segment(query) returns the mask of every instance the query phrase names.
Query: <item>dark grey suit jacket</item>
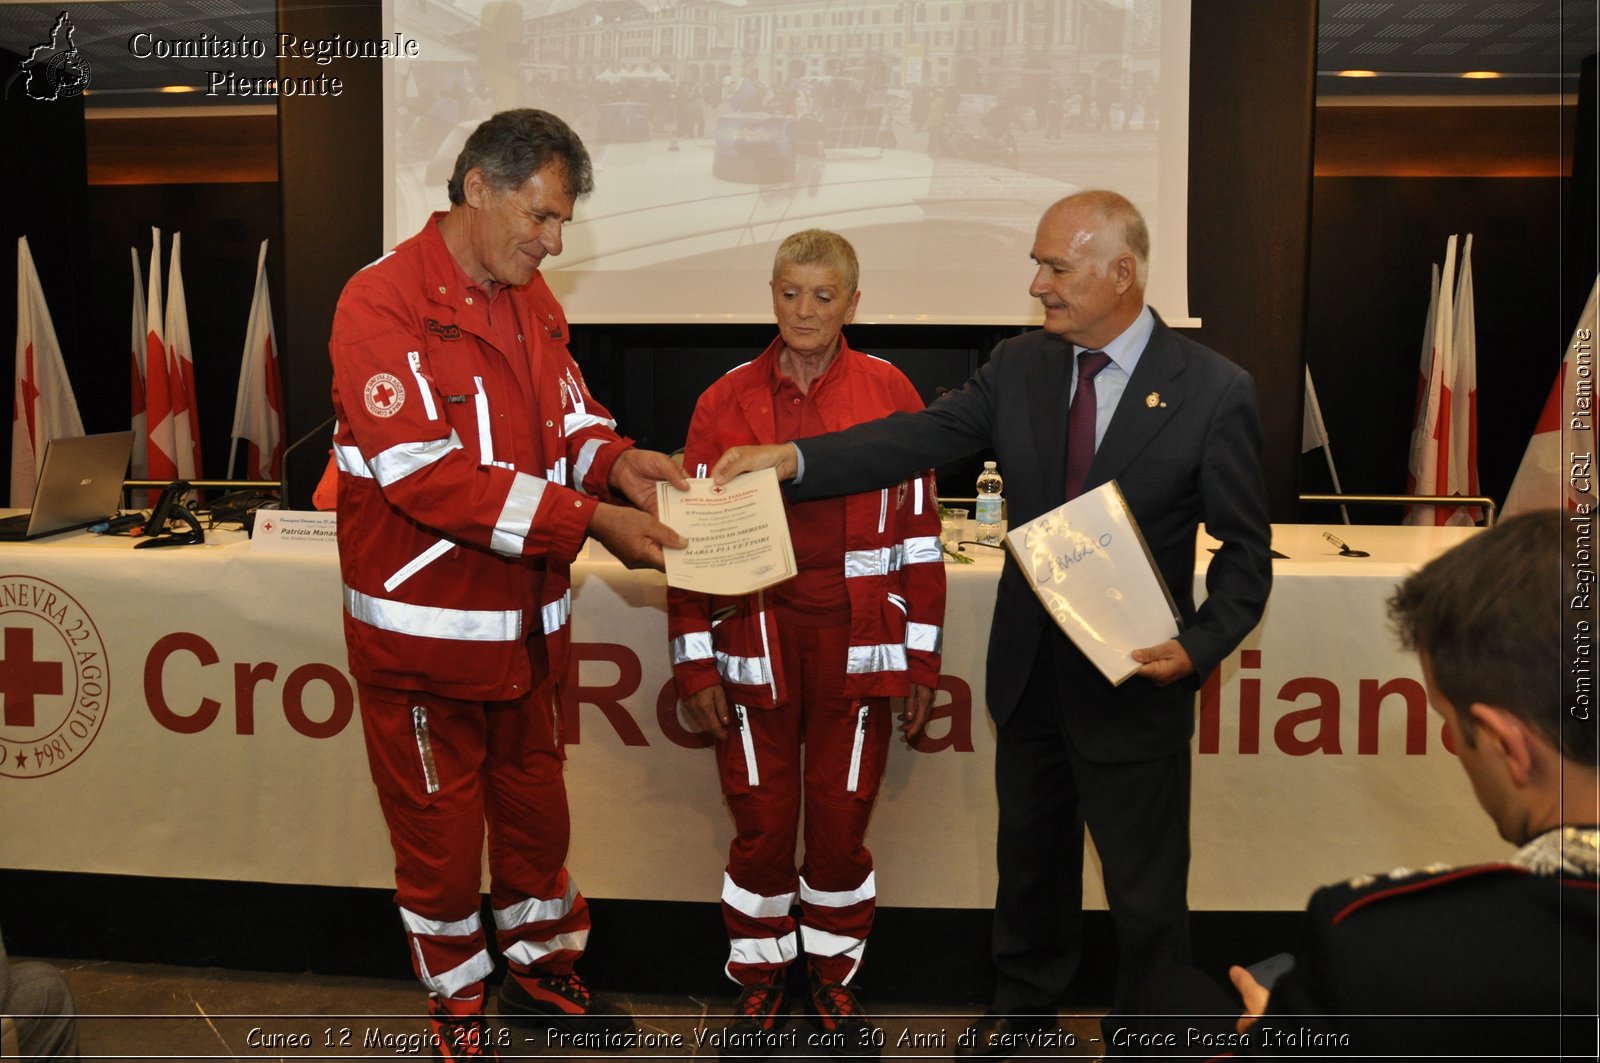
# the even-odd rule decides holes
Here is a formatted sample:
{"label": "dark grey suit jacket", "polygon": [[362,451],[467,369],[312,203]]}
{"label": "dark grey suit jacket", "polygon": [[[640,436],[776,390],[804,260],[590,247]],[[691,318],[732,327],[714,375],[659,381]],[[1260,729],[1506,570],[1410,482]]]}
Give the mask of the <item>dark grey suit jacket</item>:
{"label": "dark grey suit jacket", "polygon": [[[1197,668],[1191,681],[1162,688],[1136,677],[1115,688],[1060,635],[1015,563],[1008,555],[998,590],[988,652],[987,701],[996,723],[1003,725],[1018,704],[1043,638],[1058,646],[1057,667],[1069,732],[1081,753],[1093,760],[1139,760],[1168,755],[1184,747],[1193,731],[1192,691],[1258,623],[1271,585],[1270,535],[1261,462],[1262,437],[1251,376],[1220,355],[1174,332],[1158,320],[1094,458],[1086,488],[1117,479],[1184,619],[1179,640]],[[865,491],[992,447],[1006,482],[1009,521],[1014,527],[1064,502],[1066,428],[1073,348],[1040,329],[998,344],[989,360],[965,385],[917,413],[893,415],[843,431],[798,441],[805,460],[803,481],[790,487],[795,499]],[[1207,600],[1197,612],[1192,593],[1197,527],[1201,521],[1223,544],[1207,568]]]}

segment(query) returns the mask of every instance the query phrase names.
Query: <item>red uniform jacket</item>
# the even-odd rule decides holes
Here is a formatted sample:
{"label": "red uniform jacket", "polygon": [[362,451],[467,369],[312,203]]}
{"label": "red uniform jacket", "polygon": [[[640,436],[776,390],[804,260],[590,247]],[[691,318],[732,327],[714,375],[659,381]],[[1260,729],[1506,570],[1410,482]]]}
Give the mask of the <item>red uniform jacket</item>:
{"label": "red uniform jacket", "polygon": [[[846,498],[843,567],[848,598],[850,639],[845,692],[849,697],[907,695],[911,682],[936,688],[940,669],[945,578],[932,473],[886,489],[850,495]],[[681,698],[721,681],[735,704],[771,708],[789,700],[778,647],[780,635],[763,593],[728,598],[669,590],[669,633],[674,673]],[[729,446],[776,443],[771,382],[782,340],[777,340],[757,359],[731,370],[699,397],[683,457],[689,475],[702,475]],[[920,410],[922,403],[906,377],[887,362],[854,351],[841,341],[836,378],[820,409],[829,432],[898,411]]]}
{"label": "red uniform jacket", "polygon": [[[474,700],[520,697],[546,676],[564,677],[570,612],[569,565],[583,544],[596,499],[607,500],[610,467],[629,443],[617,435],[610,414],[593,400],[567,350],[567,325],[560,306],[540,274],[522,288],[502,290],[492,305],[496,316],[514,311],[528,351],[501,349],[481,293],[471,295],[440,234],[437,214],[420,233],[351,278],[338,303],[330,345],[334,374],[338,530],[350,668],[362,682]],[[531,393],[513,366],[525,358]]]}

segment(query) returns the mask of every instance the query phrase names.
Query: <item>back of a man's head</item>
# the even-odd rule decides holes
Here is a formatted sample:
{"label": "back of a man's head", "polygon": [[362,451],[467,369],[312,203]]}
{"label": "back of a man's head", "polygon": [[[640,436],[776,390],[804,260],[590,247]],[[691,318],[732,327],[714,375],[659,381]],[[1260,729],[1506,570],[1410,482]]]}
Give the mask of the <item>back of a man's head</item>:
{"label": "back of a man's head", "polygon": [[1509,518],[1441,555],[1402,583],[1389,601],[1389,611],[1403,645],[1425,655],[1439,691],[1456,708],[1465,741],[1474,741],[1468,708],[1478,703],[1504,708],[1542,735],[1570,761],[1592,768],[1596,763],[1596,721],[1569,717],[1567,709],[1579,703],[1579,675],[1562,666],[1562,613],[1573,604],[1577,581],[1573,569],[1564,563],[1562,545],[1567,523],[1562,512],[1552,508]]}

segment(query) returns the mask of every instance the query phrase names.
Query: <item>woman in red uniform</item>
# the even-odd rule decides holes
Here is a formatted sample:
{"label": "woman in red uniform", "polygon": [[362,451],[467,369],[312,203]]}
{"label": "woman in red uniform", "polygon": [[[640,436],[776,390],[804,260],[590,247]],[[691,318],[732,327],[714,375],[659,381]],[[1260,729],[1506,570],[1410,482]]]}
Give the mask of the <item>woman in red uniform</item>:
{"label": "woman in red uniform", "polygon": [[[722,786],[737,829],[724,879],[722,907],[731,943],[726,973],[742,987],[724,1054],[757,1055],[786,1014],[785,972],[801,951],[807,959],[811,1008],[847,1054],[876,1054],[878,1036],[849,987],[860,965],[875,908],[875,875],[864,837],[892,735],[889,698],[906,697],[901,729],[909,738],[920,732],[937,685],[945,587],[933,477],[928,473],[889,489],[789,505],[788,518],[799,574],[794,580],[755,594],[726,598],[680,591],[669,592],[669,633],[678,692],[697,726],[714,736]],[[857,259],[848,241],[833,233],[808,229],[784,240],[776,254],[770,290],[780,334],[759,357],[723,375],[698,401],[684,454],[686,471],[703,477],[720,454],[734,445],[777,442],[831,431],[923,405],[907,378],[887,362],[852,350],[841,335],[859,303]],[[804,863],[795,868],[796,836],[804,812]]]}

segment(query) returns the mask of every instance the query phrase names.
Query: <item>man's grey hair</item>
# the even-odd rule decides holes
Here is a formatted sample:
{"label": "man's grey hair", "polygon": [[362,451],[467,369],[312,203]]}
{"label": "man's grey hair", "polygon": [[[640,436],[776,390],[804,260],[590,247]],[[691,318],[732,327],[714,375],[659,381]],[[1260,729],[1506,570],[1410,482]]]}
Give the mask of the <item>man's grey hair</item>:
{"label": "man's grey hair", "polygon": [[587,151],[580,138],[562,119],[545,111],[534,109],[519,109],[500,112],[480,124],[469,137],[457,159],[447,187],[450,203],[457,205],[465,203],[464,179],[469,170],[479,169],[490,186],[499,191],[509,191],[520,187],[532,176],[554,162],[562,167],[566,192],[576,198],[589,194],[593,189],[592,165]]}

